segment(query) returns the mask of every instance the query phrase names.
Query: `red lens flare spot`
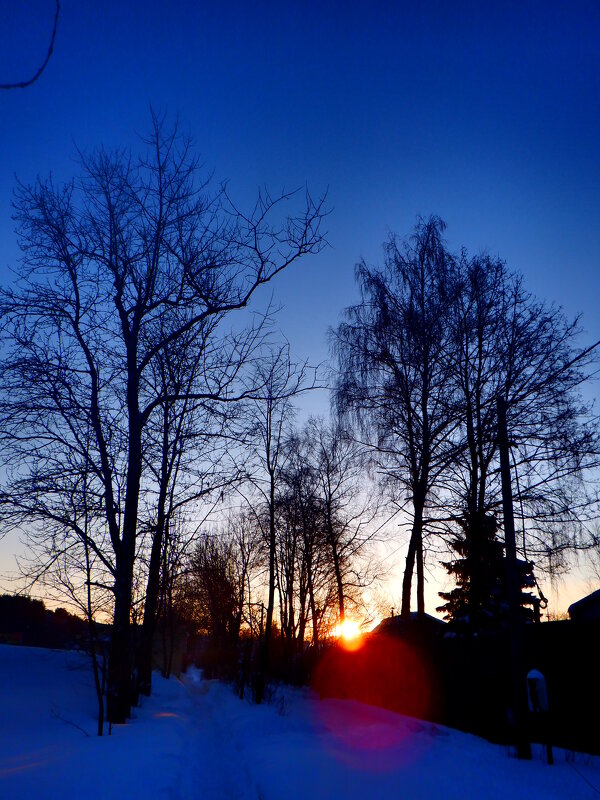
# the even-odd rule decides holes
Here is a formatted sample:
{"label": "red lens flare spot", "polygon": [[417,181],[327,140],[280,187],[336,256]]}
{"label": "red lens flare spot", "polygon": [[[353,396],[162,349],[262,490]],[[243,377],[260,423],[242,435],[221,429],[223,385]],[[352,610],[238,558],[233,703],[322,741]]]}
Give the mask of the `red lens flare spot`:
{"label": "red lens flare spot", "polygon": [[[381,708],[372,710],[358,704],[317,703],[315,713],[338,742],[339,758],[351,757],[352,752],[377,752],[382,756],[376,760],[379,769],[385,769],[392,752],[397,759],[402,740],[414,735],[416,721],[404,719],[393,714],[386,713],[383,709],[422,719],[431,719],[433,695],[431,681],[422,656],[408,643],[397,638],[378,635],[361,636],[361,647],[350,651],[345,645],[343,637],[323,655],[313,674],[312,686],[321,698],[353,700]],[[414,755],[416,748],[408,748]]]}

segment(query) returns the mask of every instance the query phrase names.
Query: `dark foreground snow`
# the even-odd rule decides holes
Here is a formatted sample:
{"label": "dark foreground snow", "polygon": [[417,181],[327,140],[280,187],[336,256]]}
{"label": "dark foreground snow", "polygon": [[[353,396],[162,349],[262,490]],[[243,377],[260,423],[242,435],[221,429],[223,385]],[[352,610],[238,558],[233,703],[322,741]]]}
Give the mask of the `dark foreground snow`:
{"label": "dark foreground snow", "polygon": [[137,710],[130,724],[114,728],[112,736],[98,739],[95,735],[95,701],[89,664],[78,654],[0,645],[0,800],[42,800],[72,798],[79,800],[130,798],[185,800],[295,800],[388,798],[462,800],[469,798],[516,800],[597,798],[600,791],[600,759],[558,752],[556,766],[546,767],[537,748],[533,762],[519,762],[503,747],[492,745],[478,738],[354,702],[331,700],[321,701],[308,691],[286,691],[261,708],[238,700],[224,684],[202,680],[197,672],[189,674],[182,682],[155,677],[155,694]]}

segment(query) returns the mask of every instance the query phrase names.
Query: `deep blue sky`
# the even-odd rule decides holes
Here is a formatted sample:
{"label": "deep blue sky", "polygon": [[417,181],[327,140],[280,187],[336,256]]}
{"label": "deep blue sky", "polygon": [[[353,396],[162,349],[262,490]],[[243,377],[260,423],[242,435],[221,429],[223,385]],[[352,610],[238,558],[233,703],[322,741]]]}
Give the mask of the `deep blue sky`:
{"label": "deep blue sky", "polygon": [[[436,213],[446,220],[451,247],[487,248],[524,274],[531,291],[563,305],[570,316],[581,310],[590,341],[600,338],[600,4],[596,2],[452,2],[302,3],[63,0],[54,55],[40,80],[28,90],[0,92],[0,275],[4,281],[17,252],[10,207],[15,174],[26,181],[51,170],[60,179],[74,173],[74,146],[135,144],[135,133],[148,129],[149,105],[179,115],[195,138],[201,158],[218,179],[229,179],[231,194],[249,205],[259,184],[276,189],[308,185],[316,195],[328,187],[331,212],[328,223],[330,247],[317,258],[308,259],[276,283],[276,298],[286,306],[279,322],[298,355],[317,361],[326,357],[326,327],[336,324],[342,308],[357,299],[352,270],[357,259],[378,260],[388,229],[407,235],[418,214]],[[28,78],[43,57],[54,13],[54,0],[2,0],[0,11],[0,82]]]}
{"label": "deep blue sky", "polygon": [[[327,225],[331,247],[317,259],[308,260],[280,281],[275,294],[287,306],[280,323],[299,353],[317,360],[325,355],[325,330],[356,296],[352,268],[360,256],[376,261],[388,229],[408,234],[417,214],[437,213],[447,221],[450,245],[487,248],[524,273],[532,291],[563,304],[570,314],[582,310],[590,338],[600,338],[597,304],[600,293],[600,8],[598,2],[560,3],[268,3],[63,0],[55,52],[45,73],[32,88],[0,94],[0,269],[3,275],[16,253],[10,205],[15,173],[24,181],[51,170],[60,178],[74,173],[74,143],[84,149],[100,144],[135,143],[135,133],[148,128],[149,104],[179,115],[194,136],[203,161],[218,179],[229,178],[232,194],[248,204],[261,183],[274,189],[308,185],[315,194],[328,187],[331,212]],[[0,82],[29,76],[42,58],[51,28],[54,0],[4,0],[0,14]]]}

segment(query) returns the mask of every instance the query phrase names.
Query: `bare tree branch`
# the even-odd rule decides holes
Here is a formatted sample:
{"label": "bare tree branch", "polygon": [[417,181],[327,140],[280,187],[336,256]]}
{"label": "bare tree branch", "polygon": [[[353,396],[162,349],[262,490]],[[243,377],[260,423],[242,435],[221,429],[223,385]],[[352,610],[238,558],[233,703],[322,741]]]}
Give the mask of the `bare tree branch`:
{"label": "bare tree branch", "polygon": [[32,77],[26,80],[22,81],[7,83],[0,83],[0,90],[23,89],[28,87],[38,80],[44,71],[52,55],[54,47],[57,32],[58,22],[60,11],[60,0],[56,0],[56,7],[51,37],[47,52],[44,60]]}

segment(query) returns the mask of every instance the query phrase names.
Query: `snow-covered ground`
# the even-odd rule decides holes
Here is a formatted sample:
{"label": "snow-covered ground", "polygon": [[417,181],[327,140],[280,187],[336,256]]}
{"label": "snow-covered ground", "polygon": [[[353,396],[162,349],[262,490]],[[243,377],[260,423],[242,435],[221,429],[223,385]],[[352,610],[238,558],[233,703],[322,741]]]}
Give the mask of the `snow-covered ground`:
{"label": "snow-covered ground", "polygon": [[155,678],[155,694],[139,708],[130,724],[114,727],[112,736],[95,737],[95,699],[88,662],[79,654],[0,645],[0,800],[12,800],[162,798],[177,800],[295,800],[388,798],[462,800],[469,798],[521,800],[597,798],[600,791],[600,759],[556,752],[557,764],[548,768],[537,748],[533,762],[518,762],[504,747],[492,745],[478,738],[351,701],[320,700],[308,691],[286,691],[260,707],[239,700],[221,683],[204,681],[196,671],[179,681]]}

